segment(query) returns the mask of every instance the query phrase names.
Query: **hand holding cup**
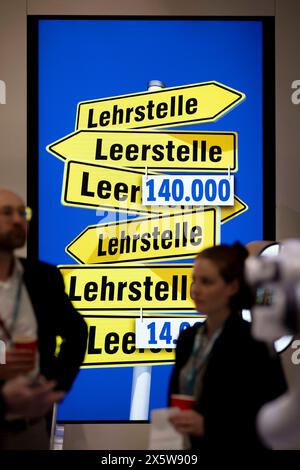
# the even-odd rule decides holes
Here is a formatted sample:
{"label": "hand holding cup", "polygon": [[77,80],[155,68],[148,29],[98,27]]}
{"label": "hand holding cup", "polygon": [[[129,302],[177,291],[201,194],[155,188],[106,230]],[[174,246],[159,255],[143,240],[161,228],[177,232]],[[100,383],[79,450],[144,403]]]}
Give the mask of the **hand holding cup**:
{"label": "hand holding cup", "polygon": [[194,409],[195,404],[195,400],[193,396],[182,394],[172,394],[171,397],[171,407],[175,407],[180,409],[181,410],[185,410]]}

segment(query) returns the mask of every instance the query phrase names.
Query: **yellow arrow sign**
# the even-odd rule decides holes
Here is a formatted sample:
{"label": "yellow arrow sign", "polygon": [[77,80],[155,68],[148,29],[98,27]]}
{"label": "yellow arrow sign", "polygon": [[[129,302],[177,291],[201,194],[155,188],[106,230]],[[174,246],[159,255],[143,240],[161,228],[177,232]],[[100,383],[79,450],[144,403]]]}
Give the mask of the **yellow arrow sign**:
{"label": "yellow arrow sign", "polygon": [[136,317],[131,316],[127,317],[112,316],[108,317],[94,317],[86,316],[85,319],[89,328],[89,332],[88,347],[82,367],[100,367],[129,366],[145,364],[150,365],[160,365],[174,362],[175,356],[175,349],[137,349],[135,346],[135,321]]}
{"label": "yellow arrow sign", "polygon": [[[144,172],[127,168],[116,168],[104,165],[96,165],[74,161],[68,161],[65,167],[62,194],[62,203],[66,205],[95,209],[100,207],[106,209],[137,214],[174,214],[179,212],[182,214],[191,210],[191,206],[152,206],[143,206],[141,200],[141,192],[142,176]],[[234,206],[221,206],[221,223],[227,222],[248,209],[248,205],[235,195],[234,200]]]}
{"label": "yellow arrow sign", "polygon": [[159,170],[187,172],[188,171],[213,171],[220,172],[228,171],[237,172],[237,133],[231,132],[198,132],[188,131],[173,132],[151,131],[102,131],[84,130],[70,134],[48,146],[47,150],[59,158],[108,165],[115,167],[148,168]]}
{"label": "yellow arrow sign", "polygon": [[[127,168],[116,168],[104,165],[95,165],[87,163],[68,161],[65,167],[62,192],[62,204],[78,207],[90,208],[92,209],[99,208],[131,213],[138,214],[165,214],[184,213],[191,210],[192,206],[143,206],[141,200],[141,192],[142,176],[144,172]],[[248,209],[248,205],[235,195],[234,198],[234,206],[221,206],[221,223],[227,222]]]}
{"label": "yellow arrow sign", "polygon": [[151,260],[149,261],[189,258],[193,257],[201,250],[218,243],[217,213],[215,208],[207,208],[177,213],[122,221],[117,223],[101,224],[87,227],[81,234],[66,247],[66,251],[76,260],[83,264],[106,263],[110,264]]}
{"label": "yellow arrow sign", "polygon": [[85,312],[93,310],[116,311],[120,310],[137,311],[141,308],[146,311],[182,311],[189,312],[194,310],[194,305],[190,295],[190,286],[192,279],[192,265],[156,265],[146,266],[129,264],[120,266],[103,265],[99,266],[61,266],[60,269],[65,281],[66,291],[75,308]]}
{"label": "yellow arrow sign", "polygon": [[138,214],[140,213],[144,214],[150,211],[153,213],[160,213],[160,209],[142,205],[142,177],[144,172],[127,168],[116,168],[108,166],[90,164],[73,161],[68,161],[65,167],[61,202],[66,205],[96,209],[101,205],[101,209],[107,209],[115,211],[120,211]]}
{"label": "yellow arrow sign", "polygon": [[177,87],[167,88],[157,91],[137,93],[83,102],[79,103],[77,109],[76,129],[110,128],[129,129],[162,127],[203,122],[215,121],[235,106],[246,97],[243,93],[215,81],[199,83]]}

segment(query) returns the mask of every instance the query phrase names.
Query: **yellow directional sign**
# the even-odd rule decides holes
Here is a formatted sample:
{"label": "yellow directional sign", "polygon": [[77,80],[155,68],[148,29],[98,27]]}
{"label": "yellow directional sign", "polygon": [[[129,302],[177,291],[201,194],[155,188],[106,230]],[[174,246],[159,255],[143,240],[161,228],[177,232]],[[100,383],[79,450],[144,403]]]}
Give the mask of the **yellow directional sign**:
{"label": "yellow directional sign", "polygon": [[142,205],[142,177],[144,172],[127,168],[116,168],[108,166],[77,162],[69,160],[65,166],[63,187],[62,190],[62,203],[66,205],[96,209],[101,205],[101,209],[107,209],[115,211],[120,211],[138,214],[140,213],[144,214],[150,211],[153,213],[160,213],[159,209],[147,207]]}
{"label": "yellow directional sign", "polygon": [[[95,209],[96,208],[106,209],[137,214],[176,214],[180,212],[183,215],[195,207],[189,206],[143,206],[141,201],[142,191],[141,187],[143,171],[139,170],[133,170],[129,168],[116,168],[104,165],[96,165],[69,160],[65,166],[62,194],[62,203],[65,205]],[[235,195],[234,198],[234,206],[221,206],[221,223],[226,222],[248,210],[248,205]],[[148,172],[150,175],[154,172]]]}
{"label": "yellow directional sign", "polygon": [[239,91],[214,81],[162,89],[158,91],[144,92],[99,99],[79,103],[77,109],[76,129],[114,128],[123,129],[129,129],[162,127],[203,122],[215,121],[243,100],[246,96]]}
{"label": "yellow directional sign", "polygon": [[136,311],[141,308],[145,311],[182,311],[189,312],[194,310],[194,304],[190,296],[190,286],[192,279],[192,265],[180,265],[176,264],[143,266],[138,264],[134,265],[128,265],[74,266],[68,265],[59,267],[64,278],[66,291],[75,308],[84,312],[93,310],[114,311],[123,310]]}
{"label": "yellow directional sign", "polygon": [[188,171],[211,171],[222,172],[226,171],[237,172],[237,132],[211,132],[181,131],[177,132],[147,131],[125,131],[81,130],[68,135],[61,139],[51,144],[47,148],[49,152],[62,159],[72,160],[109,165],[114,167],[149,168],[159,170],[187,172]]}
{"label": "yellow directional sign", "polygon": [[76,260],[83,264],[106,263],[110,264],[151,260],[149,261],[189,258],[194,257],[199,251],[218,243],[217,211],[214,207],[150,217],[122,221],[117,223],[101,224],[88,227],[74,240],[67,246],[66,251]]}
{"label": "yellow directional sign", "polygon": [[234,205],[232,206],[222,206],[221,209],[221,222],[222,224],[234,218],[244,212],[248,210],[248,205],[242,201],[239,197],[235,196],[234,197]]}
{"label": "yellow directional sign", "polygon": [[106,317],[96,317],[86,316],[85,319],[88,325],[89,331],[88,347],[82,367],[100,367],[129,366],[145,364],[150,365],[154,365],[165,364],[174,362],[175,356],[175,349],[137,349],[135,346],[135,321],[136,317],[131,316],[125,317],[114,316]]}

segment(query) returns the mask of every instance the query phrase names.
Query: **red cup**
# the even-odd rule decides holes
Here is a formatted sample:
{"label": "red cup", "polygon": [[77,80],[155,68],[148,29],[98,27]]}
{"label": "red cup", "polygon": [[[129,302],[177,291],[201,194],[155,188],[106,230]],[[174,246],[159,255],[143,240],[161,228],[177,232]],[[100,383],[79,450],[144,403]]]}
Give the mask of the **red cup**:
{"label": "red cup", "polygon": [[13,344],[16,349],[21,350],[26,350],[31,351],[35,353],[37,350],[38,342],[36,338],[32,337],[20,336],[18,336],[13,339]]}
{"label": "red cup", "polygon": [[182,410],[184,410],[193,409],[195,405],[195,401],[194,397],[188,395],[180,394],[172,394],[171,397],[171,407],[176,407]]}

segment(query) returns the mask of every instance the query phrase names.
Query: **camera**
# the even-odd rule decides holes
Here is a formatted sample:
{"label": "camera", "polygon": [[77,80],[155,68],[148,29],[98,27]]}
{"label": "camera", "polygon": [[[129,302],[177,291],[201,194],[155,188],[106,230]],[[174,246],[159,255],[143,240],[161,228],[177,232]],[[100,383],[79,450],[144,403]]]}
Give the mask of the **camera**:
{"label": "camera", "polygon": [[[253,290],[255,299],[255,304],[253,308],[252,334],[256,338],[270,343],[284,335],[297,335],[300,331],[300,240],[290,239],[281,243],[279,252],[277,256],[265,256],[255,257],[251,256],[246,260],[245,273],[246,280]],[[271,448],[279,450],[300,449],[300,410],[299,406],[300,394],[300,374],[298,373],[290,383],[288,391],[276,399],[263,406],[257,415],[257,429],[262,438]]]}
{"label": "camera", "polygon": [[277,256],[268,255],[255,257],[251,256],[246,260],[245,271],[245,277],[248,284],[253,290],[254,294],[255,304],[252,310],[253,315],[252,332],[255,338],[269,342],[272,342],[285,335],[292,335],[300,332],[300,240],[291,239],[284,242],[280,245],[280,250]]}

